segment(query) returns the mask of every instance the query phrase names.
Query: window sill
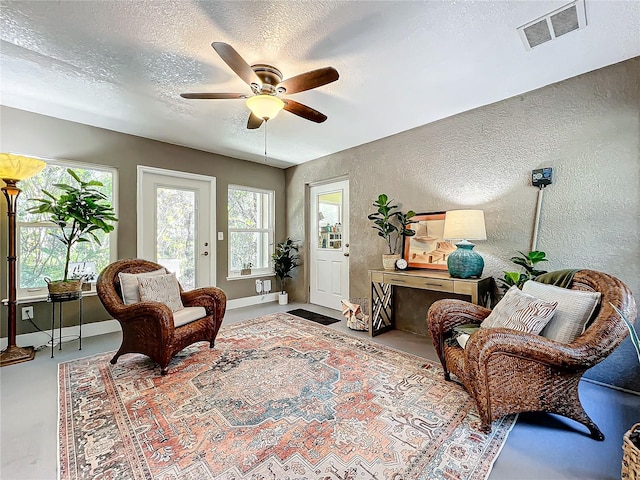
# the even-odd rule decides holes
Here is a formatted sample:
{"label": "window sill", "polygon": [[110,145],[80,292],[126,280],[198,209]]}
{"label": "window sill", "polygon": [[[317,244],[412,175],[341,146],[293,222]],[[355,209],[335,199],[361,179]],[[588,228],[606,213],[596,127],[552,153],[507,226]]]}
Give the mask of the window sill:
{"label": "window sill", "polygon": [[231,275],[226,277],[226,281],[230,281],[248,279],[262,278],[267,277],[274,277],[276,273],[272,272],[265,272],[263,273],[253,273],[250,275]]}
{"label": "window sill", "polygon": [[[25,296],[17,298],[16,304],[24,304],[44,302],[48,302],[48,294],[39,294],[37,295],[29,296]],[[97,293],[94,289],[90,291],[83,291],[82,296],[83,298],[91,296],[97,296]],[[9,304],[8,303],[8,299],[4,297],[0,302],[5,305]]]}

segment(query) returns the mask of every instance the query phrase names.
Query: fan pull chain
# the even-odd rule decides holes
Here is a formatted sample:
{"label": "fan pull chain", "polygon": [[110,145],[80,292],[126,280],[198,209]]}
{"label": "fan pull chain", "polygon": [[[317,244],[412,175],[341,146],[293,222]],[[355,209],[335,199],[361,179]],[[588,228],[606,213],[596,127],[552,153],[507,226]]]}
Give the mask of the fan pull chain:
{"label": "fan pull chain", "polygon": [[264,158],[265,164],[267,161],[267,126],[268,122],[269,121],[265,120],[264,125],[265,125],[264,134]]}

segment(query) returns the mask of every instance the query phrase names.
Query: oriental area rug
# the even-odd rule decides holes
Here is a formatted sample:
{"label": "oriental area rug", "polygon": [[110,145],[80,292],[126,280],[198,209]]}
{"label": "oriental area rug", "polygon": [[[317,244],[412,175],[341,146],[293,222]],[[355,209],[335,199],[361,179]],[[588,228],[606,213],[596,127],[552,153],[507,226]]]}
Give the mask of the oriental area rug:
{"label": "oriental area rug", "polygon": [[213,350],[203,341],[184,350],[172,362],[166,377],[146,356],[134,354],[121,357],[116,365],[110,365],[111,352],[59,365],[59,477],[66,480],[94,478],[168,480],[182,479],[251,480],[365,480],[486,479],[516,419],[510,416],[495,422],[489,436],[478,431],[480,422],[472,401],[460,384],[444,381],[441,368],[430,361],[376,344],[285,313],[278,313],[222,328]]}

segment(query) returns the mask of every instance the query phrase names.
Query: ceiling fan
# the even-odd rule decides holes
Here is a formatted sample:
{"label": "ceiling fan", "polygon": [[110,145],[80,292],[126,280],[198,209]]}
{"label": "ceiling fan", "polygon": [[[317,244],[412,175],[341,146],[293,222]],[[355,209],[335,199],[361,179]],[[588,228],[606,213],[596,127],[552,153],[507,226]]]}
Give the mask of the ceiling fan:
{"label": "ceiling fan", "polygon": [[326,67],[311,71],[283,80],[281,72],[273,66],[265,64],[255,64],[250,66],[236,51],[232,46],[222,42],[213,42],[212,46],[222,59],[237,75],[251,87],[253,95],[242,93],[183,93],[179,96],[188,99],[247,99],[247,105],[251,111],[247,125],[247,129],[255,129],[260,127],[262,123],[274,117],[282,108],[305,119],[318,123],[325,122],[327,116],[312,108],[287,98],[281,99],[278,95],[287,94],[292,94],[316,88],[337,81],[340,74],[332,67]]}

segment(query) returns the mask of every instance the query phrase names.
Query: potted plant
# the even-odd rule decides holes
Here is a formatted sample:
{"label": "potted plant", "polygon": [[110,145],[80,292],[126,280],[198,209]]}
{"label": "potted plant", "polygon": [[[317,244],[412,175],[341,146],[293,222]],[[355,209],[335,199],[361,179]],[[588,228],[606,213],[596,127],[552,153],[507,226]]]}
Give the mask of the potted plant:
{"label": "potted plant", "polygon": [[243,266],[239,273],[242,275],[251,275],[252,264],[251,262],[250,262],[243,263]]}
{"label": "potted plant", "polygon": [[288,302],[288,294],[285,289],[286,278],[291,278],[290,272],[296,267],[298,266],[299,257],[297,253],[300,247],[297,243],[288,238],[283,242],[278,243],[276,247],[275,252],[272,256],[274,264],[274,271],[277,277],[280,281],[279,305],[286,305]]}
{"label": "potted plant", "polygon": [[514,263],[524,268],[525,272],[504,272],[504,278],[499,280],[502,284],[503,290],[508,290],[511,286],[516,285],[521,289],[525,282],[547,272],[544,270],[539,270],[536,268],[536,264],[547,260],[545,252],[539,251],[531,251],[527,254],[520,252],[520,257],[512,257],[510,260]]}
{"label": "potted plant", "polygon": [[28,209],[29,213],[43,213],[49,215],[49,220],[59,227],[59,231],[51,234],[65,246],[65,264],[63,278],[59,280],[51,281],[47,279],[50,296],[57,296],[73,294],[81,291],[82,279],[71,279],[69,273],[69,265],[71,257],[71,250],[76,243],[94,241],[100,246],[100,241],[94,232],[101,231],[108,233],[114,230],[113,222],[117,221],[114,210],[108,201],[108,197],[96,188],[104,186],[101,182],[95,181],[83,182],[73,170],[66,169],[70,176],[76,181],[78,185],[60,184],[53,184],[62,191],[58,197],[43,189],[42,192],[49,198],[31,199],[39,204]]}
{"label": "potted plant", "polygon": [[405,214],[398,210],[396,205],[392,205],[393,200],[389,199],[386,194],[380,194],[377,199],[373,204],[377,211],[368,215],[368,219],[375,224],[371,227],[377,231],[379,236],[383,238],[387,245],[387,253],[383,254],[383,267],[392,271],[395,267],[395,261],[401,256],[397,253],[398,247],[398,243],[401,238],[415,235],[415,231],[408,228],[411,223],[416,223],[410,219],[415,216],[415,212],[410,210]]}

